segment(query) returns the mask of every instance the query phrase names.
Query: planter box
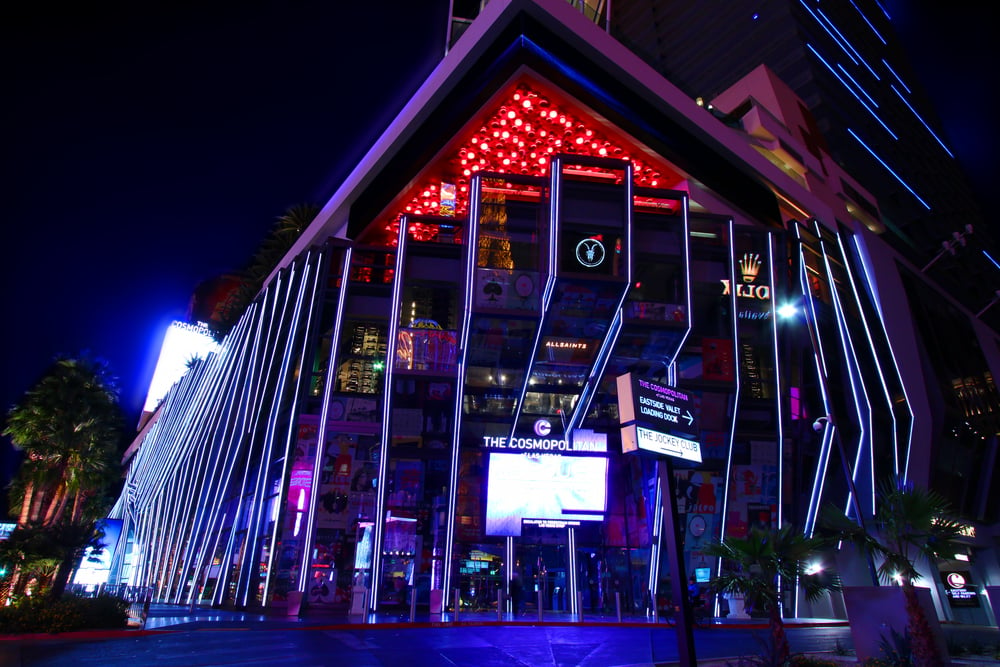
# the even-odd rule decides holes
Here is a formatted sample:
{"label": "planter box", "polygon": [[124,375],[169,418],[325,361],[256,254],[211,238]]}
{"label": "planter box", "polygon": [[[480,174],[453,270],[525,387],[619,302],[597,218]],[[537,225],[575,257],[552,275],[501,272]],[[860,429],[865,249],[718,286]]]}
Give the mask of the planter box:
{"label": "planter box", "polygon": [[[883,635],[891,644],[892,630],[902,634],[909,624],[905,609],[905,600],[902,588],[897,586],[860,587],[844,587],[843,594],[856,655],[859,662],[882,656],[880,645]],[[946,664],[950,664],[946,641],[935,610],[929,589],[917,587],[916,591],[940,652]]]}

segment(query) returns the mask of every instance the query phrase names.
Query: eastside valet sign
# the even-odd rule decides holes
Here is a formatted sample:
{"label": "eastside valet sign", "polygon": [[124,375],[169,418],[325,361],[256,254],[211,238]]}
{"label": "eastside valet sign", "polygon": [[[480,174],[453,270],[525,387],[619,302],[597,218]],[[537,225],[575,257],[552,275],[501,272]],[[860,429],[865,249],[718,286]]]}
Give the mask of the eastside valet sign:
{"label": "eastside valet sign", "polygon": [[701,445],[690,436],[699,431],[690,393],[627,373],[617,378],[617,387],[623,451],[627,452],[641,450],[699,463],[702,462]]}

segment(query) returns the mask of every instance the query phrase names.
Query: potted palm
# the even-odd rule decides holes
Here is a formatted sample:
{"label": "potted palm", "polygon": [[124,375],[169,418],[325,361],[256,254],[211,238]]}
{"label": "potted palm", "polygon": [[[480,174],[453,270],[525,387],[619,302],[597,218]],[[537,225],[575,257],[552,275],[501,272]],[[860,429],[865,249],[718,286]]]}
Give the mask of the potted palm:
{"label": "potted palm", "polygon": [[854,544],[863,554],[881,563],[876,570],[880,581],[887,584],[898,583],[902,590],[913,661],[919,667],[937,667],[945,664],[945,658],[924,607],[920,602],[914,582],[920,578],[916,562],[935,558],[939,553],[954,554],[955,540],[965,528],[963,524],[950,516],[950,508],[944,497],[933,491],[920,488],[900,477],[894,476],[878,484],[875,514],[860,525],[834,508],[826,508],[823,523],[831,536]]}
{"label": "potted palm", "polygon": [[706,553],[722,559],[721,573],[709,585],[714,592],[737,598],[742,597],[747,611],[767,614],[773,650],[773,661],[777,666],[786,664],[790,656],[790,647],[785,633],[782,615],[781,592],[801,584],[808,599],[816,599],[840,587],[838,578],[807,573],[808,566],[820,553],[825,544],[823,539],[806,536],[788,524],[776,529],[751,528],[745,538],[728,537],[707,546]]}

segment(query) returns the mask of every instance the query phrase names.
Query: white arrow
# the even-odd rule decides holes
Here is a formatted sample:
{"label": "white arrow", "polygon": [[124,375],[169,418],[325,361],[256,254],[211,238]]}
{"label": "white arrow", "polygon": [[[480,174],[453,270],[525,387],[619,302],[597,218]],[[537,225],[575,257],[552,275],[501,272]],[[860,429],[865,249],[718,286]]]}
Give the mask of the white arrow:
{"label": "white arrow", "polygon": [[689,426],[693,425],[694,418],[690,411],[686,409],[686,414],[684,418],[686,419]]}

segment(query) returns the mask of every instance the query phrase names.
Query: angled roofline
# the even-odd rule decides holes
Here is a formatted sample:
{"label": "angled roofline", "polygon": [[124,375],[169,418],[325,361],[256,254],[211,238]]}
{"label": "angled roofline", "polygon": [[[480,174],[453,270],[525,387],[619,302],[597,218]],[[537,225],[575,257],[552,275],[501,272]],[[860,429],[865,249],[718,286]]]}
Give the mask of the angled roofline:
{"label": "angled roofline", "polygon": [[[424,130],[446,115],[471,111],[445,108],[449,100],[462,99],[468,107],[480,94],[488,98],[519,66],[549,68],[538,73],[580,97],[582,102],[605,112],[597,103],[604,102],[612,121],[702,183],[767,225],[782,226],[776,197],[762,174],[768,174],[776,189],[802,196],[804,190],[777,170],[747,144],[737,132],[727,128],[627,48],[562,0],[492,0],[446,55],[334,193],[278,266],[283,266],[309,246],[324,242],[330,236],[353,238],[367,220],[351,219],[359,201],[379,196],[390,199],[398,194],[372,185],[391,177],[404,183],[421,168],[402,156],[441,147],[440,134]],[[566,58],[573,55],[571,72]]]}

